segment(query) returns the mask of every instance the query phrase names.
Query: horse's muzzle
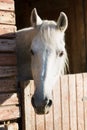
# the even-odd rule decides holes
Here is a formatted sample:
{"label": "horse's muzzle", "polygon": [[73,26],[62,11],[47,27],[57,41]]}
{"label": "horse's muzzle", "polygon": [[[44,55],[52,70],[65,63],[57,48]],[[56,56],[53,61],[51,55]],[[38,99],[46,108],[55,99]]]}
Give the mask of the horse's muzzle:
{"label": "horse's muzzle", "polygon": [[48,114],[49,112],[49,110],[52,104],[52,100],[50,99],[45,98],[45,100],[43,100],[41,104],[37,106],[35,103],[34,97],[32,97],[31,103],[32,101],[32,106],[33,106],[36,113],[39,114]]}

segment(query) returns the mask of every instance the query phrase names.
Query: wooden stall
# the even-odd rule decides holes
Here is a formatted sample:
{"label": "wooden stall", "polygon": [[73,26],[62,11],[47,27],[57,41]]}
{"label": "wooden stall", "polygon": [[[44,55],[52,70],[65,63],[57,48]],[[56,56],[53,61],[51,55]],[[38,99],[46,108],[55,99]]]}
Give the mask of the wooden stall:
{"label": "wooden stall", "polygon": [[68,31],[67,29],[66,36],[66,48],[68,53],[70,73],[82,73],[80,74],[74,74],[62,76],[59,80],[55,87],[53,91],[53,98],[54,102],[50,112],[48,115],[40,116],[35,114],[31,104],[31,97],[33,93],[34,89],[34,85],[32,80],[27,83],[25,82],[21,82],[22,92],[22,101],[24,102],[21,102],[22,106],[22,129],[25,130],[87,130],[87,74],[81,72],[86,72],[87,70],[87,6],[87,1],[85,0],[44,0],[46,1],[38,0],[15,0],[16,6],[15,4],[16,12],[16,24],[18,29],[31,26],[30,25],[30,18],[31,10],[36,7],[39,15],[40,15],[42,19],[50,19],[57,20],[58,17],[60,12],[63,11],[67,14],[69,22]]}
{"label": "wooden stall", "polygon": [[18,126],[17,121],[19,118],[21,114],[20,113],[20,109],[19,94],[19,90],[17,86],[17,82],[16,76],[17,72],[16,63],[16,56],[15,51],[16,47],[15,38],[15,33],[16,29],[15,22],[14,2],[13,0],[0,0],[0,130],[18,130]]}
{"label": "wooden stall", "polygon": [[24,105],[25,114],[23,117],[23,125],[25,126],[23,130],[87,130],[87,73],[82,73],[80,74],[76,74],[61,76],[57,83],[56,84],[53,90],[53,104],[51,108],[50,113],[46,115],[39,115],[35,114],[34,110],[31,104],[31,98],[33,94],[34,90],[34,85],[33,81],[29,81],[31,82],[27,85],[26,84],[23,86],[26,86],[24,90],[24,98],[25,96]]}
{"label": "wooden stall", "polygon": [[[15,23],[14,0],[0,0],[0,130],[57,130],[87,130],[87,73],[76,74],[66,75],[61,77],[56,84],[53,91],[53,104],[51,108],[50,113],[46,115],[36,115],[33,108],[31,104],[31,98],[33,94],[34,90],[34,85],[33,81],[22,82],[17,84],[16,74],[17,75],[16,57],[15,48],[16,50],[15,38],[15,34],[16,28]],[[78,1],[72,0],[49,0],[45,1],[39,0],[15,0],[16,4],[16,17],[17,21],[16,21],[18,29],[21,28],[30,26],[30,13],[33,8],[36,7],[40,16],[44,19],[52,19],[57,20],[60,11],[64,11],[67,15],[69,19],[69,25],[68,29],[66,33],[66,46],[68,53],[70,64],[70,72],[73,73],[82,72],[86,72],[87,68],[87,43],[86,45],[87,39],[87,8],[86,10],[87,0],[76,0]],[[22,120],[18,124],[18,121],[21,116]],[[23,127],[19,129],[19,125]],[[21,110],[22,107],[22,112]]]}

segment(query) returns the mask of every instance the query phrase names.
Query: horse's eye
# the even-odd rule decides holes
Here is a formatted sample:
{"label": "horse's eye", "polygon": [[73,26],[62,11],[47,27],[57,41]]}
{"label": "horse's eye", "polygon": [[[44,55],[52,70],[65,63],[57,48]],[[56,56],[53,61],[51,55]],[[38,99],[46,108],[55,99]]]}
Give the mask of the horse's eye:
{"label": "horse's eye", "polygon": [[34,54],[34,52],[31,48],[31,51],[30,51],[33,56]]}
{"label": "horse's eye", "polygon": [[59,57],[62,57],[64,53],[62,50],[59,54]]}

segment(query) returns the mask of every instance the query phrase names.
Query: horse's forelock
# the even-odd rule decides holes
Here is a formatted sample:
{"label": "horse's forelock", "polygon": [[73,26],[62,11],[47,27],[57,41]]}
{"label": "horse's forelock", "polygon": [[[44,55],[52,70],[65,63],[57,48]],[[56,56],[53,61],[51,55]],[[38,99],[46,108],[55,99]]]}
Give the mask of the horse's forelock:
{"label": "horse's forelock", "polygon": [[[52,47],[56,46],[55,43],[56,42],[60,44],[58,45],[61,46],[59,45],[62,44],[65,46],[65,37],[64,39],[65,35],[66,34],[62,33],[56,29],[56,23],[53,21],[47,21],[47,20],[43,22],[40,28],[40,36],[41,40],[44,40],[44,43],[47,44],[47,43],[52,45]],[[61,65],[60,75],[67,73],[68,70],[69,72],[69,68],[68,65],[69,65],[67,53],[66,49],[65,48],[64,57],[64,58],[62,66]],[[59,42],[59,39],[61,39],[61,43],[60,43]]]}

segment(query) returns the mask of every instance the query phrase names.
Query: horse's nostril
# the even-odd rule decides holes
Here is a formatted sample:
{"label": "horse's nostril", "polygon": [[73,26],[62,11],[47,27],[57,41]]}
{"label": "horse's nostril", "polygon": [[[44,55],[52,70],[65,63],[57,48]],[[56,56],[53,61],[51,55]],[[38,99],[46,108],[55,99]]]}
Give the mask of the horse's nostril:
{"label": "horse's nostril", "polygon": [[52,104],[52,100],[51,99],[47,99],[46,97],[45,101],[45,105],[48,105],[50,107]]}
{"label": "horse's nostril", "polygon": [[49,100],[48,104],[49,108],[52,104],[52,100]]}

